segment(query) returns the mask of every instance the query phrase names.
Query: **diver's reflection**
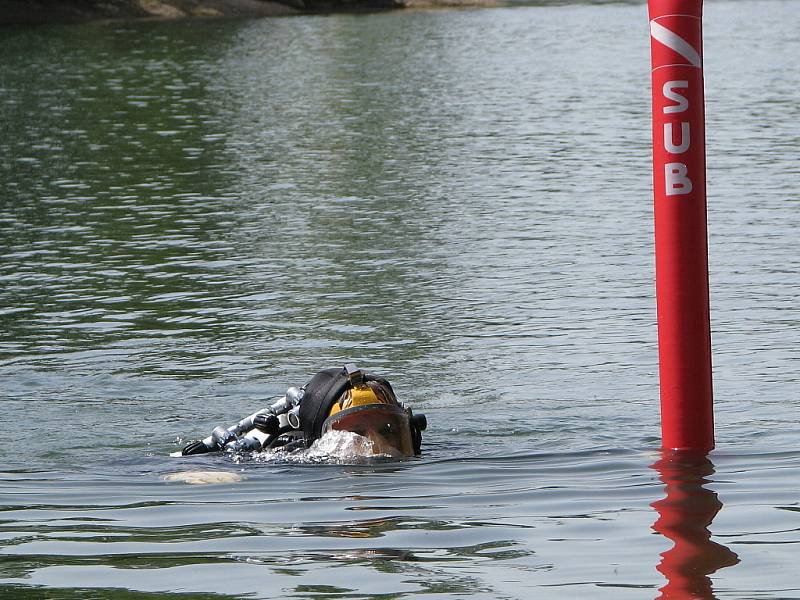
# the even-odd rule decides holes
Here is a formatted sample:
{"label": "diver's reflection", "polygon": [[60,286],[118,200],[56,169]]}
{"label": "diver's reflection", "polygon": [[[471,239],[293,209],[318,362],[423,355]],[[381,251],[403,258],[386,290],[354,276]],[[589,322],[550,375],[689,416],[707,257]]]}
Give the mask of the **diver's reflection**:
{"label": "diver's reflection", "polygon": [[704,454],[665,451],[660,459],[650,467],[658,471],[667,496],[651,505],[659,515],[653,526],[654,530],[674,542],[674,547],[661,554],[662,560],[656,569],[667,578],[667,584],[661,588],[657,600],[706,600],[715,598],[710,575],[723,568],[737,564],[739,560],[738,556],[728,548],[711,540],[708,527],[723,505],[716,493],[702,486],[710,481],[706,478],[715,472],[713,464]]}

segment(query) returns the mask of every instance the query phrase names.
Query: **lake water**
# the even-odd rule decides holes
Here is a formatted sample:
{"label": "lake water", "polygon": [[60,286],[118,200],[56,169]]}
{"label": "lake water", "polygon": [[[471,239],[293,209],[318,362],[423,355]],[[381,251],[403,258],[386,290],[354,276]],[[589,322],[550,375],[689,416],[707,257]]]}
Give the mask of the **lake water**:
{"label": "lake water", "polygon": [[[660,459],[650,172],[649,49],[646,8],[643,4],[582,4],[235,21],[155,22],[0,29],[0,409],[5,442],[0,449],[0,598],[293,598],[800,599],[796,570],[800,537],[799,249],[800,2],[744,0],[706,4],[709,222],[717,448],[707,459]],[[311,465],[235,460],[219,455],[170,460],[168,453],[265,405],[319,369],[350,361],[389,378],[402,400],[429,417],[421,458],[397,464]],[[237,473],[242,482],[194,486],[163,479],[190,468]]]}

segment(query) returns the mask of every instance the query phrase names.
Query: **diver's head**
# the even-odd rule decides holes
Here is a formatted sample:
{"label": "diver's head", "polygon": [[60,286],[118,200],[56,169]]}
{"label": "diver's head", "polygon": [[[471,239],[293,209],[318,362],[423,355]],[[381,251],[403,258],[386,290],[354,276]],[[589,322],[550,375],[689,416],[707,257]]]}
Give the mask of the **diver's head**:
{"label": "diver's head", "polygon": [[349,431],[367,438],[372,442],[373,453],[387,455],[394,457],[411,456],[415,454],[411,422],[411,412],[400,405],[389,387],[377,381],[369,381],[346,390],[332,406],[322,428],[323,434],[333,430]]}
{"label": "diver's head", "polygon": [[317,374],[305,387],[305,395],[299,407],[299,414],[308,446],[329,431],[349,431],[367,438],[372,442],[373,453],[397,458],[418,455],[421,450],[421,433],[427,425],[424,415],[414,415],[398,401],[389,383],[384,379],[365,374],[353,364],[348,364],[342,369],[327,369]]}

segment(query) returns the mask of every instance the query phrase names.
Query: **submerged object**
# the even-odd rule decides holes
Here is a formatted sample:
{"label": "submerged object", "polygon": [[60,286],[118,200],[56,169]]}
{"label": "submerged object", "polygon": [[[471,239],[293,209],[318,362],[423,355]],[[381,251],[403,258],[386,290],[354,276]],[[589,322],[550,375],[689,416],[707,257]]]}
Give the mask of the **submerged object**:
{"label": "submerged object", "polygon": [[232,483],[242,481],[243,477],[237,473],[222,471],[199,471],[185,471],[168,474],[163,476],[162,479],[167,482],[179,482],[196,485],[209,484]]}

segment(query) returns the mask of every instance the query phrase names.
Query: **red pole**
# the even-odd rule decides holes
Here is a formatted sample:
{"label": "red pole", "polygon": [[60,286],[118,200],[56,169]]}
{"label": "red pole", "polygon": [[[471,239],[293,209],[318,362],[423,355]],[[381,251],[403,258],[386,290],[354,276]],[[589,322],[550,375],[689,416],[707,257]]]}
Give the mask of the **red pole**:
{"label": "red pole", "polygon": [[656,273],[662,429],[662,447],[666,449],[709,451],[714,448],[706,216],[704,103],[702,56],[702,0],[649,0],[652,70],[653,152],[656,255]]}

